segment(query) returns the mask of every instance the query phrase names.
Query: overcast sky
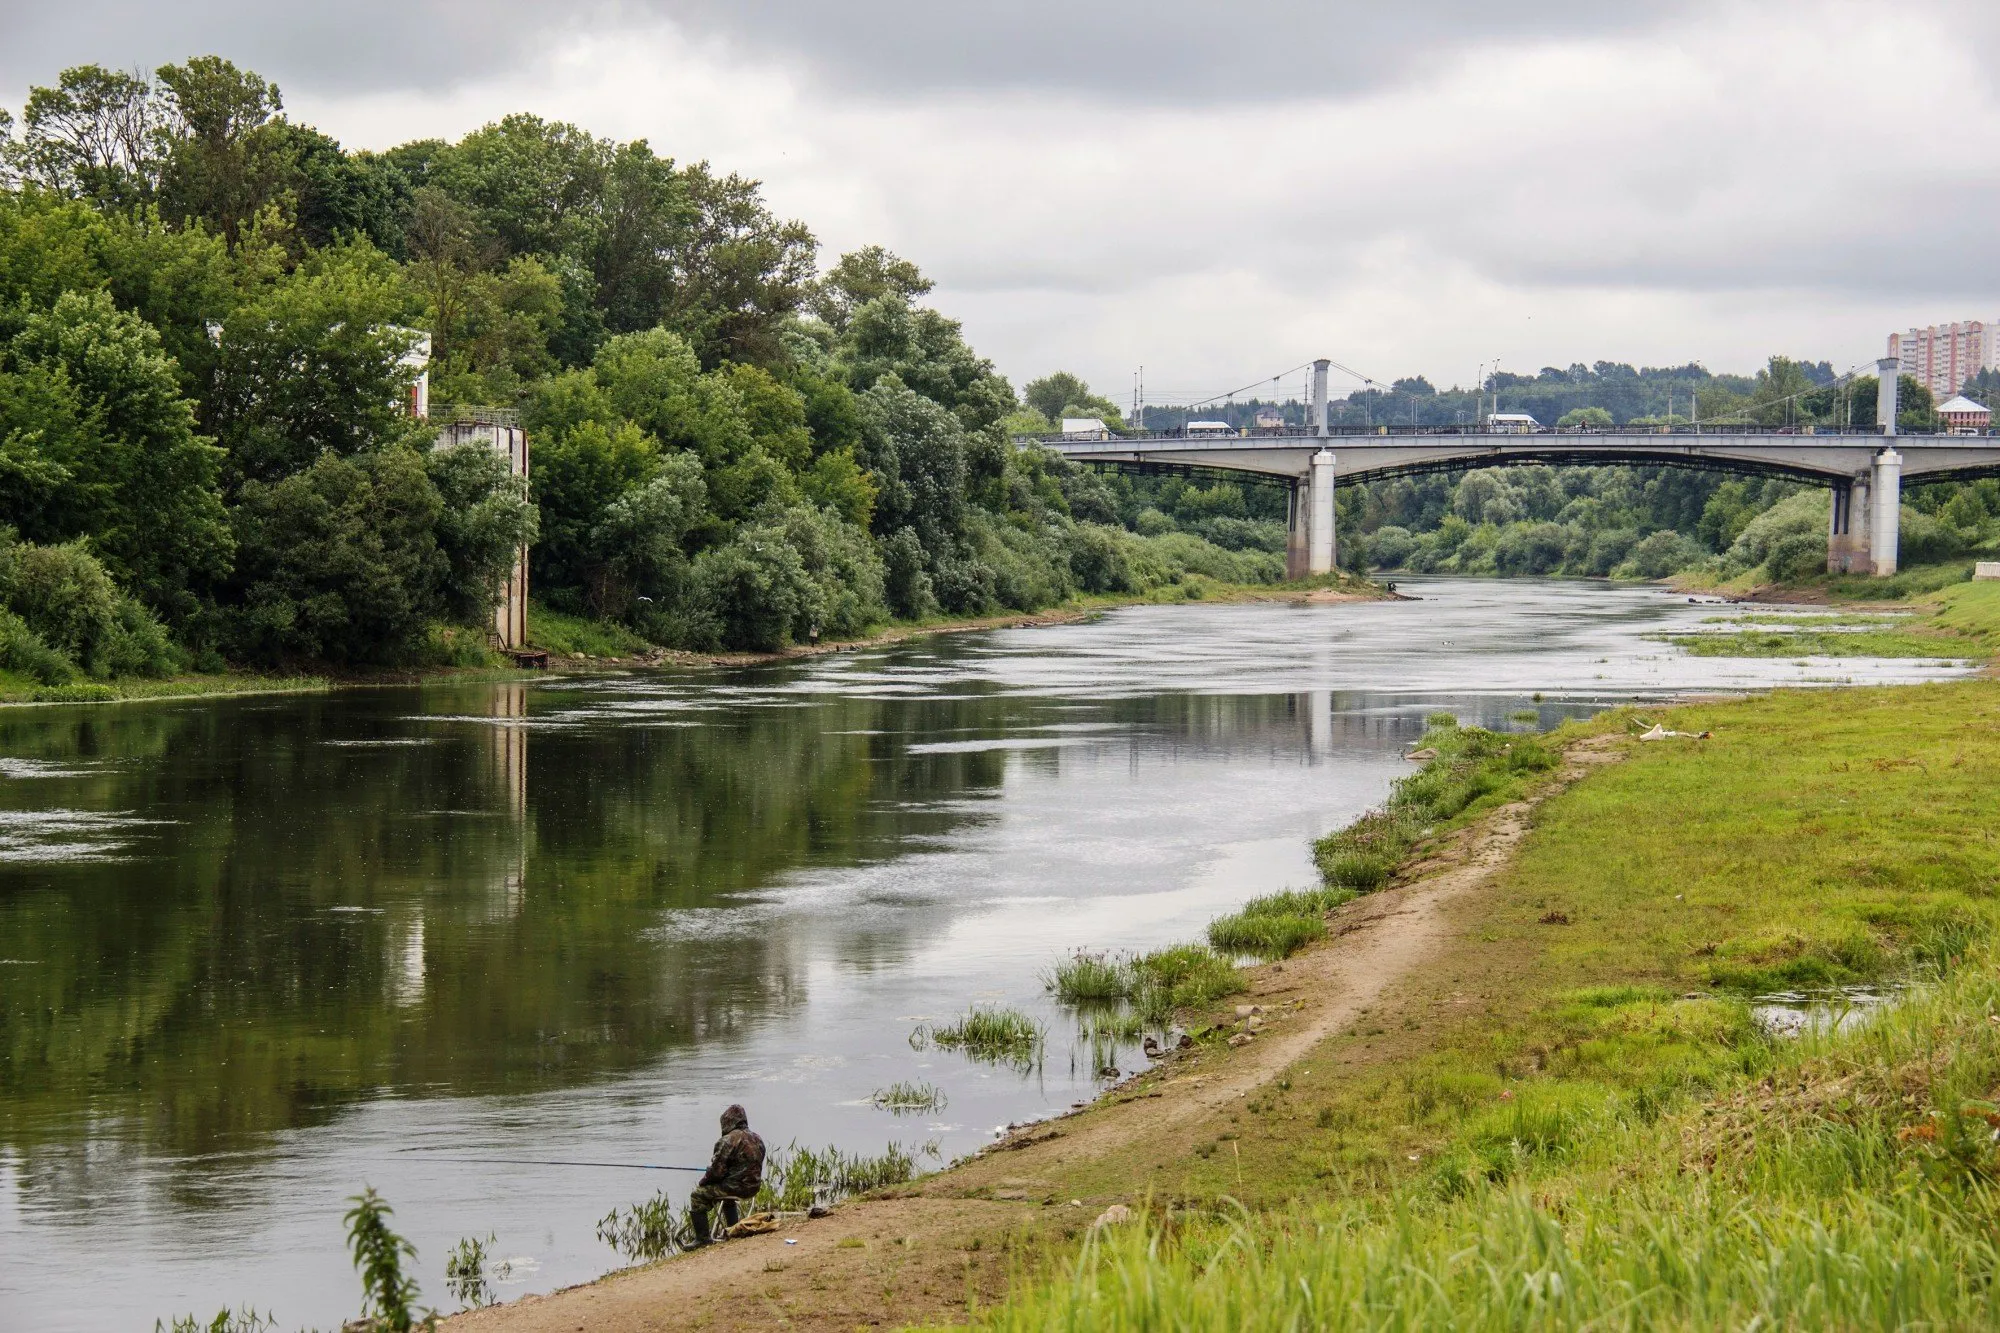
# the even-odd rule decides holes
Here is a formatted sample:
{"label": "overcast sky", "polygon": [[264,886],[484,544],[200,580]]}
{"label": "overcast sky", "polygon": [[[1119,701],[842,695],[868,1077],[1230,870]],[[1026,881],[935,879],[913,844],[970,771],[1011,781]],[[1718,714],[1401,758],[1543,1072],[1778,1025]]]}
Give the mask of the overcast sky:
{"label": "overcast sky", "polygon": [[68,63],[145,67],[213,51],[278,81],[290,114],[360,148],[462,132],[523,109],[763,179],[772,206],[813,226],[825,255],[877,241],[915,261],[940,284],[934,299],[1015,382],[1068,367],[1123,404],[1141,363],[1155,402],[1228,390],[1324,354],[1381,379],[1423,373],[1441,385],[1470,382],[1482,360],[1520,371],[1605,359],[1747,371],[1774,351],[1849,365],[1877,356],[1891,327],[2000,315],[2000,13],[1993,0],[1909,0],[1899,5],[1766,0],[1319,1],[1031,0],[977,7],[934,0],[665,0],[545,5],[515,0],[350,0],[339,6],[244,0],[0,0],[0,101],[13,108]]}

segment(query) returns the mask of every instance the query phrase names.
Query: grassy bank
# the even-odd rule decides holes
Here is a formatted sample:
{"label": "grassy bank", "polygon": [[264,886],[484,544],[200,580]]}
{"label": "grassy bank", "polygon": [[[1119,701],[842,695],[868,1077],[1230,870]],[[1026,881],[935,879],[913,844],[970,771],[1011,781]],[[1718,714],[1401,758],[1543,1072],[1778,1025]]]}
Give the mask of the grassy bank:
{"label": "grassy bank", "polygon": [[100,703],[177,699],[239,694],[325,692],[333,686],[328,678],[315,675],[268,675],[231,673],[195,674],[164,677],[128,677],[106,681],[50,686],[14,672],[0,672],[0,706],[25,704]]}
{"label": "grassy bank", "polygon": [[1910,601],[1905,612],[1888,617],[1859,610],[1843,615],[1817,615],[1786,618],[1751,612],[1716,618],[1721,631],[1664,636],[1664,640],[1699,656],[1760,657],[1840,657],[1989,659],[2000,651],[2000,582],[1960,582]]}
{"label": "grassy bank", "polygon": [[[1991,949],[2000,854],[1989,825],[2000,768],[2000,683],[1981,681],[1906,689],[1803,694],[1677,709],[1669,724],[1714,740],[1645,745],[1541,805],[1534,833],[1493,885],[1461,906],[1456,941],[1393,1000],[1315,1050],[1190,1153],[1141,1225],[1103,1232],[1058,1273],[1025,1283],[975,1321],[988,1328],[1615,1327],[1973,1327],[1995,1323],[2000,1036],[2000,972]],[[1910,984],[1901,1001],[1837,1030],[1780,1040],[1753,1019],[1750,997],[1769,991]]]}

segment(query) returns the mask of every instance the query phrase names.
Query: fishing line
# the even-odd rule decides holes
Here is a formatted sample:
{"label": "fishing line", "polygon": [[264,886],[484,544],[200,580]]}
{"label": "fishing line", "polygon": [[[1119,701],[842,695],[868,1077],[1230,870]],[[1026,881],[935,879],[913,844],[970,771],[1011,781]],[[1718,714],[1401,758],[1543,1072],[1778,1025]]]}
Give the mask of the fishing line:
{"label": "fishing line", "polygon": [[[707,1167],[544,1159],[480,1158],[475,1157],[437,1157],[430,1160],[449,1163],[503,1165],[527,1165],[616,1169],[636,1169],[693,1172],[705,1172]],[[431,1152],[439,1150],[420,1148],[406,1148],[395,1150],[401,1153]]]}

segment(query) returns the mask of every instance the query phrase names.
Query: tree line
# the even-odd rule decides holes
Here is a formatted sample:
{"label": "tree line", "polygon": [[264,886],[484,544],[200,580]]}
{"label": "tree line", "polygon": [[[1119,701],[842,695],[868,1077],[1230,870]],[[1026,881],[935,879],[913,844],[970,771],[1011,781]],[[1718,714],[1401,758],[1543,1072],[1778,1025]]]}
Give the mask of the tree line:
{"label": "tree line", "polygon": [[[1082,592],[1281,576],[1277,561],[1184,536],[1153,545],[1118,526],[1115,487],[1042,451],[1014,448],[1009,421],[1030,410],[952,321],[922,302],[932,283],[909,261],[868,246],[825,267],[808,226],[773,214],[754,181],[523,113],[448,140],[358,152],[287,116],[278,86],[217,56],[202,56],[143,75],[81,65],[32,90],[18,120],[0,111],[0,379],[0,668],[44,679],[297,661],[361,664],[476,659],[484,622],[519,544],[531,543],[531,586],[552,609],[613,620],[664,646],[768,649],[811,637],[855,635],[888,618],[1039,608]],[[433,416],[496,406],[518,413],[534,445],[526,488],[483,447],[438,447],[435,429],[406,410],[426,336]]]}

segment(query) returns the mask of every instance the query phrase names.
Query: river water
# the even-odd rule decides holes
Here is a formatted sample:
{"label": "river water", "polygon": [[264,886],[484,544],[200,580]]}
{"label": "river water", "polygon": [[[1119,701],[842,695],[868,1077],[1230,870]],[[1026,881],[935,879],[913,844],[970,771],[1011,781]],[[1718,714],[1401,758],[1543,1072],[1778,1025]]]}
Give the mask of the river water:
{"label": "river water", "polygon": [[[998,1125],[1064,1109],[1099,1088],[1097,1060],[1042,992],[1040,971],[1073,949],[1137,950],[1198,937],[1207,920],[1254,895],[1313,880],[1307,843],[1383,799],[1428,711],[1500,728],[1547,725],[1621,699],[1799,683],[1909,681],[1957,673],[1948,663],[1692,659],[1648,637],[1716,614],[1657,591],[1581,583],[1410,581],[1421,600],[1357,605],[1135,606],[1084,624],[950,636],[751,670],[0,713],[0,1328],[144,1329],[157,1317],[249,1304],[292,1326],[335,1326],[359,1306],[340,1226],[345,1197],[375,1184],[416,1246],[425,1298],[445,1308],[444,1255],[460,1236],[493,1234],[513,1269],[502,1298],[588,1279],[620,1262],[594,1235],[597,1219],[665,1184],[680,1202],[693,1176],[584,1167],[468,1165],[447,1156],[701,1164],[722,1105],[740,1100],[765,1139],[875,1152],[892,1140],[954,1157],[989,1141]],[[1025,1074],[910,1046],[911,1029],[986,1001],[1027,1006],[1050,1023],[1045,1063]],[[868,1100],[895,1080],[932,1082],[949,1097],[940,1113],[896,1118]]]}

